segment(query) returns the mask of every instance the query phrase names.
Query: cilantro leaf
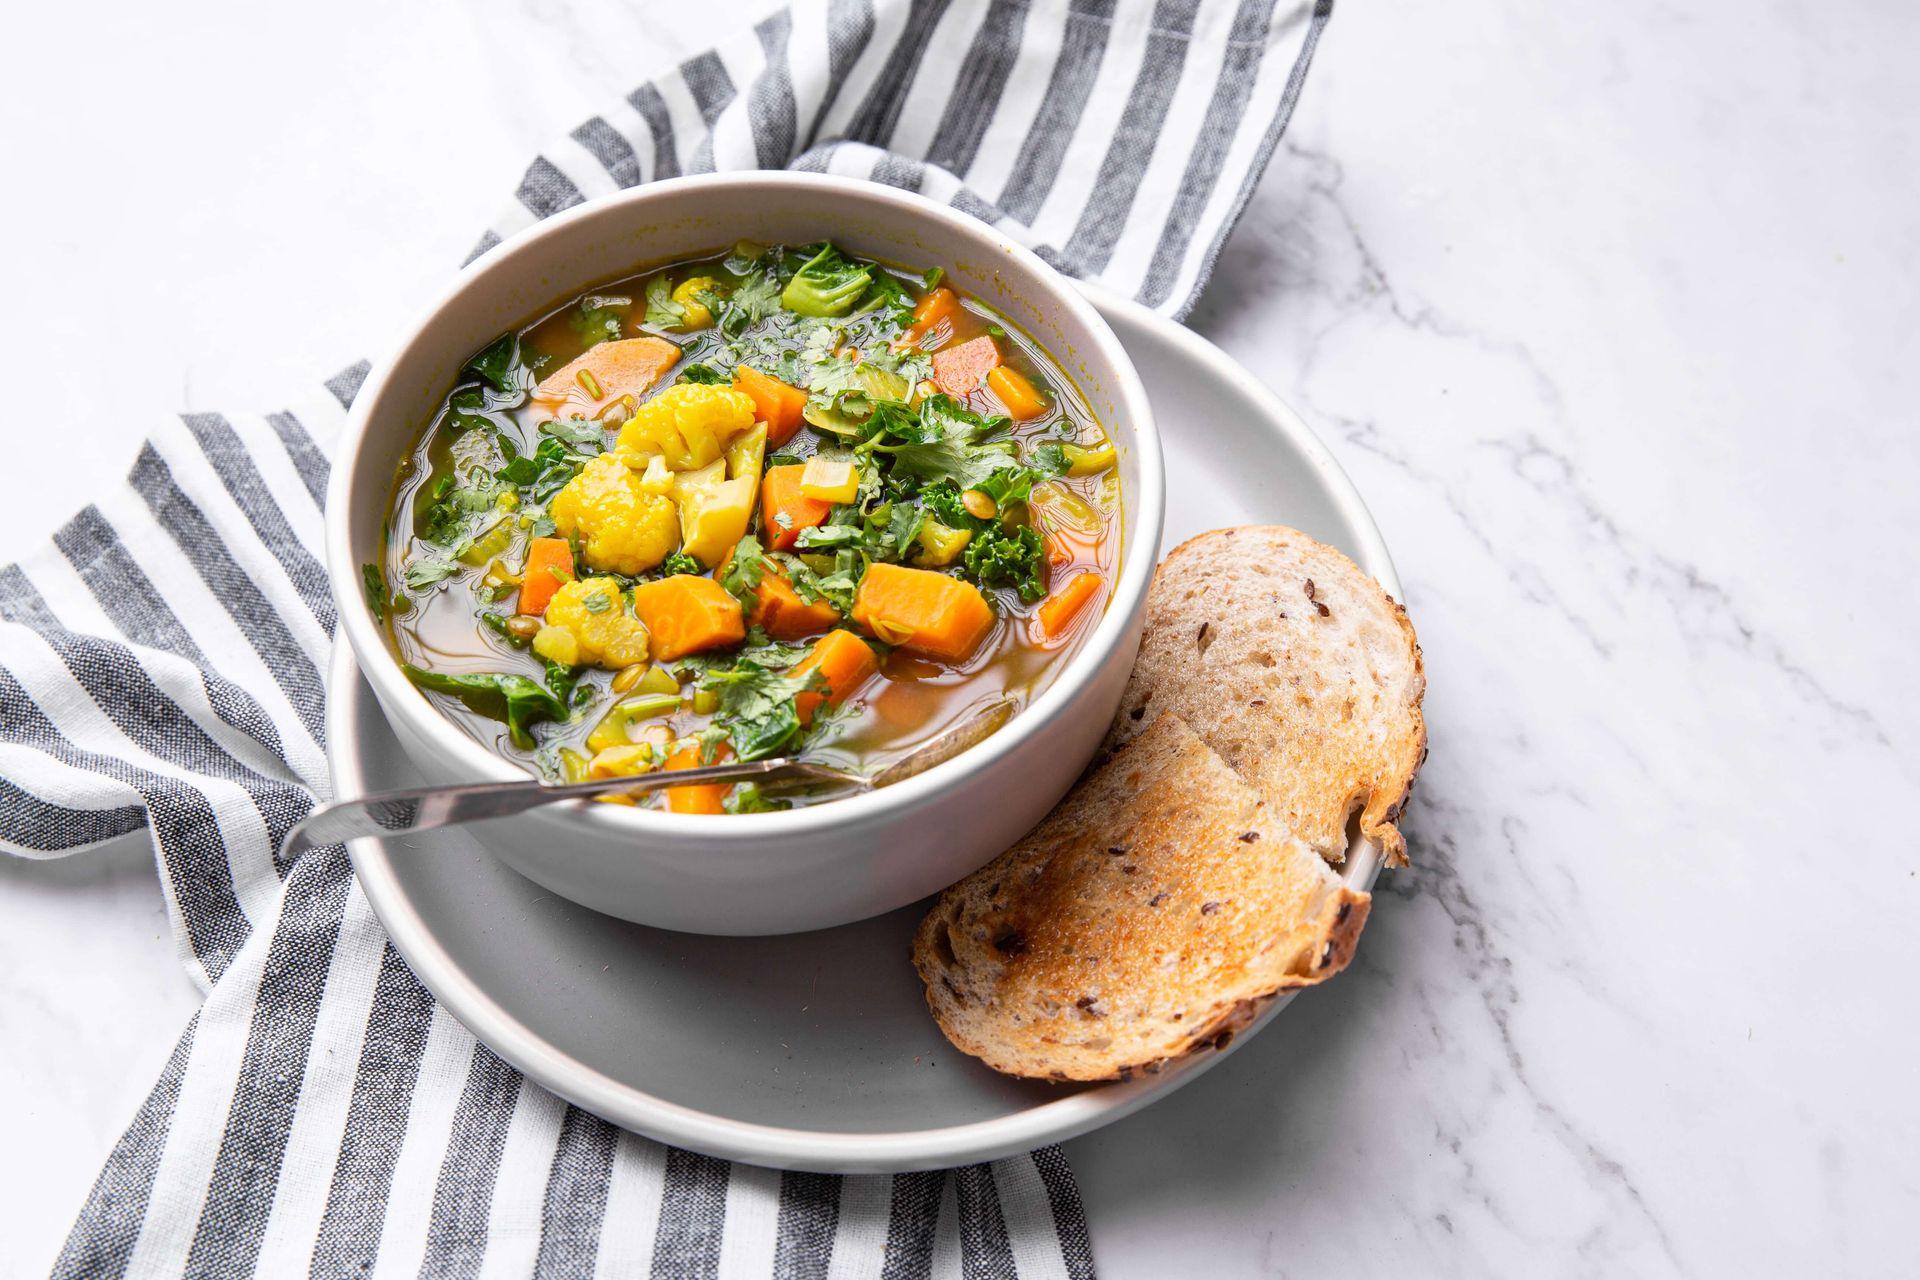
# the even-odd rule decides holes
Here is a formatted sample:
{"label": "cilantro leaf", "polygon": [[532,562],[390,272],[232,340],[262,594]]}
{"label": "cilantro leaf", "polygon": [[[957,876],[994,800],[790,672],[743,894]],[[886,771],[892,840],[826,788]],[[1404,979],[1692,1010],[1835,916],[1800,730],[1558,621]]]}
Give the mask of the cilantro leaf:
{"label": "cilantro leaf", "polygon": [[926,483],[951,482],[963,491],[980,487],[995,474],[1017,464],[1014,449],[1011,443],[973,444],[960,437],[946,436],[932,441],[904,443],[886,448],[895,468]]}
{"label": "cilantro leaf", "polygon": [[633,301],[629,298],[591,295],[582,299],[569,319],[569,325],[587,349],[622,335],[622,313]]}
{"label": "cilantro leaf", "polygon": [[687,309],[673,298],[671,280],[664,274],[654,278],[647,286],[645,320],[646,325],[664,329],[685,329],[687,321]]}
{"label": "cilantro leaf", "polygon": [[756,242],[745,240],[735,242],[721,263],[726,272],[739,276],[745,276],[759,267],[768,254],[767,247]]}
{"label": "cilantro leaf", "polygon": [[921,405],[919,411],[920,421],[929,436],[961,437],[974,441],[980,441],[1003,432],[1011,425],[1011,420],[1003,415],[983,415],[972,412],[962,403],[943,393],[930,395]]}
{"label": "cilantro leaf", "polygon": [[1034,485],[1064,474],[1067,469],[1066,459],[1057,445],[1044,445],[1033,451],[1025,463],[999,470],[975,486],[992,498],[1003,509],[1012,504],[1028,502]]}
{"label": "cilantro leaf", "polygon": [[457,572],[459,567],[453,560],[436,557],[416,558],[407,565],[403,575],[403,580],[409,589],[417,591],[424,590],[437,584]]}
{"label": "cilantro leaf", "polygon": [[795,700],[801,693],[829,691],[824,674],[816,670],[799,675],[772,670],[743,654],[732,668],[712,668],[701,676],[699,689],[716,697],[715,725],[725,730],[738,757],[745,762],[774,756],[800,733],[802,727]]}
{"label": "cilantro leaf", "polygon": [[721,586],[738,600],[744,609],[751,609],[755,599],[755,594],[770,565],[762,544],[757,538],[750,534],[740,539],[718,580]]}
{"label": "cilantro leaf", "polygon": [[715,314],[722,333],[729,338],[737,337],[754,324],[779,310],[781,305],[781,287],[778,281],[767,275],[761,274],[747,278],[719,303]]}
{"label": "cilantro leaf", "polygon": [[469,467],[458,479],[453,473],[444,474],[430,491],[428,504],[421,512],[416,527],[417,534],[423,540],[451,550],[464,550],[474,536],[474,517],[495,510],[502,487],[494,475],[481,466]]}

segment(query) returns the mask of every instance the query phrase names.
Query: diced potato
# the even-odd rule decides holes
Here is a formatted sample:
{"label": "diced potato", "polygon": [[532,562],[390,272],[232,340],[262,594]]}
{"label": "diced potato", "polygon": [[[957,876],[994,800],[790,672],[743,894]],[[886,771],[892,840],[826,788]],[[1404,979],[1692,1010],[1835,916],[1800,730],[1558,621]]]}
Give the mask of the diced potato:
{"label": "diced potato", "polygon": [[769,439],[769,424],[757,421],[752,429],[737,436],[728,447],[726,455],[727,473],[731,480],[746,480],[750,483],[749,510],[758,503],[759,486]]}
{"label": "diced potato", "polygon": [[741,434],[730,443],[726,451],[727,472],[728,478],[752,477],[756,482],[763,468],[768,439],[768,428],[766,422],[756,422],[752,429]]}
{"label": "diced potato", "polygon": [[678,694],[680,690],[679,683],[665,667],[656,664],[648,668],[635,687],[635,692],[647,694]]}
{"label": "diced potato", "polygon": [[638,776],[656,770],[659,766],[653,746],[645,743],[627,743],[607,747],[595,753],[588,766],[588,776],[593,779]]}
{"label": "diced potato", "polygon": [[972,540],[972,530],[954,529],[930,518],[922,523],[916,541],[920,549],[918,561],[922,565],[941,566],[951,564]]}
{"label": "diced potato", "polygon": [[976,586],[933,570],[877,562],[866,570],[854,599],[853,620],[883,641],[941,661],[959,662],[969,658],[994,625],[994,613]]}
{"label": "diced potato", "polygon": [[851,460],[830,458],[817,454],[807,460],[801,478],[801,492],[808,497],[835,504],[853,503],[858,494],[860,482],[859,470]]}
{"label": "diced potato", "polygon": [[753,512],[756,489],[754,477],[725,478],[726,464],[718,458],[704,468],[680,473],[675,482],[675,500],[679,507],[683,552],[711,569],[744,537]]}

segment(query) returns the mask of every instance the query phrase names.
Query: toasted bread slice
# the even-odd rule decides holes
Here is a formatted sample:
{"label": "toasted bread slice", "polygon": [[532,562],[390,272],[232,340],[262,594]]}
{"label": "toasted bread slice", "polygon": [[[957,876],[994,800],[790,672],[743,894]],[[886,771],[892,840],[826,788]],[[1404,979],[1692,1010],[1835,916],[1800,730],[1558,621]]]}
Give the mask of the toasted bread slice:
{"label": "toasted bread slice", "polygon": [[1420,647],[1404,609],[1345,555],[1294,530],[1279,526],[1250,526],[1203,533],[1177,547],[1161,562],[1151,588],[1139,657],[1102,752],[1110,755],[1145,732],[1159,714],[1178,714],[1273,806],[1276,818],[1333,863],[1345,859],[1348,820],[1357,810],[1362,834],[1379,843],[1390,865],[1405,865],[1405,841],[1395,824],[1425,754],[1426,734],[1421,705],[1425,684]]}
{"label": "toasted bread slice", "polygon": [[1291,835],[1269,805],[1177,716],[1163,713],[1126,749],[1086,778],[1032,833],[985,868],[946,890],[917,932],[912,954],[935,1017],[952,1043],[1003,1073],[1060,1080],[1122,1079],[1202,1048],[1218,1047],[1251,1022],[1275,994],[1322,981],[1348,964],[1367,914],[1370,897],[1345,885],[1316,851]]}

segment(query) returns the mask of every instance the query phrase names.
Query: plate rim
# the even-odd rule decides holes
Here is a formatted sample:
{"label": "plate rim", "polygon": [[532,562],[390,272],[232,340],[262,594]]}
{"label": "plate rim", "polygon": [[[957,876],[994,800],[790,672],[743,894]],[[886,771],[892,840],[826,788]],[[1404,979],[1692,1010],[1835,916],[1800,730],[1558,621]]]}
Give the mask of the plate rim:
{"label": "plate rim", "polygon": [[[872,1134],[800,1129],[721,1117],[644,1092],[579,1061],[519,1021],[474,980],[445,949],[404,891],[379,840],[348,841],[347,850],[369,904],[396,947],[426,988],[476,1039],[545,1089],[617,1125],[658,1141],[753,1165],[841,1173],[875,1173],[946,1167],[991,1160],[1069,1139],[1131,1114],[1210,1070],[1271,1021],[1296,993],[1277,996],[1248,1029],[1223,1049],[1187,1059],[1163,1072],[1120,1083],[1090,1087],[992,1119],[925,1130]],[[1352,481],[1305,421],[1273,391],[1212,341],[1134,301],[1087,282],[1074,282],[1107,321],[1144,329],[1263,407],[1270,426],[1311,461],[1322,487],[1361,539],[1355,560],[1398,600],[1401,586],[1377,525]],[[356,696],[339,696],[361,677],[349,646],[337,636],[328,669],[327,754],[331,777],[363,782],[357,760],[342,744],[356,739],[348,724]],[[1361,889],[1372,889],[1381,866],[1378,851],[1366,845],[1350,853],[1347,879]]]}

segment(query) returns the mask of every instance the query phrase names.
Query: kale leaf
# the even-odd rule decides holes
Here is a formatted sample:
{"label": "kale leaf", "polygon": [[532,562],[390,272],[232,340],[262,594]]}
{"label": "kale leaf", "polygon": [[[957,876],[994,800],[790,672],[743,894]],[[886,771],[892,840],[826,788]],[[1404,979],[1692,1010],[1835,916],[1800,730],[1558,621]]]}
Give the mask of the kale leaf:
{"label": "kale leaf", "polygon": [[995,524],[976,533],[963,552],[962,564],[965,574],[983,586],[1007,586],[1013,588],[1024,602],[1034,603],[1046,595],[1044,576],[1045,550],[1043,538],[1030,526],[1021,525],[1010,532]]}
{"label": "kale leaf", "polygon": [[530,727],[538,722],[564,720],[570,716],[573,690],[571,675],[562,675],[557,681],[554,670],[550,665],[546,685],[522,675],[505,673],[447,673],[428,671],[409,664],[403,668],[410,679],[420,688],[454,697],[478,715],[505,722],[514,745],[526,751],[535,745]]}
{"label": "kale leaf", "polygon": [[402,578],[409,589],[419,591],[431,587],[456,573],[459,567],[453,560],[437,557],[416,557],[407,565]]}
{"label": "kale leaf", "polygon": [[[1014,589],[1022,600],[1031,603],[1045,596],[1045,544],[1039,532],[1024,524],[1010,529],[999,519],[979,519],[966,510],[959,489],[949,480],[921,490],[919,501],[934,518],[949,528],[967,530],[972,535],[958,565],[962,575],[983,586],[1005,586]],[[1035,476],[1042,474],[1035,468],[1016,468],[1022,475],[1010,489],[1006,472],[990,478],[989,490],[1000,487],[1019,494],[1022,502]]]}
{"label": "kale leaf", "polygon": [[787,283],[781,295],[781,303],[787,309],[803,315],[823,317],[844,316],[868,289],[873,273],[870,267],[844,256],[830,242],[820,245]]}
{"label": "kale leaf", "polygon": [[872,282],[863,305],[889,308],[901,319],[910,319],[917,300],[907,285],[884,269],[873,270]]}
{"label": "kale leaf", "polygon": [[534,380],[531,372],[523,362],[518,335],[510,333],[498,339],[469,360],[463,371],[480,379],[502,395],[520,397],[533,386]]}
{"label": "kale leaf", "polygon": [[499,481],[514,486],[526,500],[536,503],[545,503],[575,476],[590,456],[574,450],[558,437],[547,434],[533,454],[516,457],[494,473]]}
{"label": "kale leaf", "polygon": [[703,363],[690,363],[682,368],[679,375],[680,379],[687,382],[706,385],[726,385],[731,381],[727,375],[709,364]]}
{"label": "kale leaf", "polygon": [[541,423],[538,429],[541,434],[548,435],[574,446],[584,452],[597,453],[603,450],[606,442],[605,427],[598,422],[578,416],[565,419],[549,420]]}

